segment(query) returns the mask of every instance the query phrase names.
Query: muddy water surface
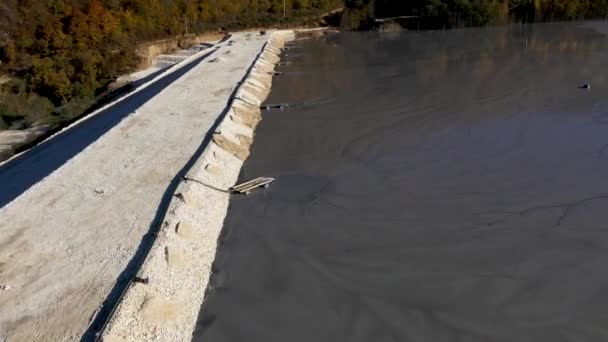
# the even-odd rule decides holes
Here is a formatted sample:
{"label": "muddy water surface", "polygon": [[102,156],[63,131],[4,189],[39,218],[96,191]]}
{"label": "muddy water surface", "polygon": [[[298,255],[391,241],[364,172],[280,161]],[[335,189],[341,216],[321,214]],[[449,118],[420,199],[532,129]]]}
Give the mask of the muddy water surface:
{"label": "muddy water surface", "polygon": [[[552,24],[438,32],[405,32],[400,34],[352,33],[293,43],[286,59],[293,62],[275,82],[269,103],[293,103],[291,110],[266,112],[241,179],[267,175],[278,178],[271,188],[247,197],[232,198],[207,302],[201,312],[194,341],[208,341],[608,341],[608,38],[587,25]],[[585,83],[592,85],[590,90],[576,88]]]}

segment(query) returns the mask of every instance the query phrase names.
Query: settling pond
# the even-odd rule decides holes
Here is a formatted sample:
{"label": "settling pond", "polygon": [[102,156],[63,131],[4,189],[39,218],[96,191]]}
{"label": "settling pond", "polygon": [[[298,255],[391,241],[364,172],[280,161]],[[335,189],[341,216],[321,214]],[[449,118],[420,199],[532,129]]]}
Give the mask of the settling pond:
{"label": "settling pond", "polygon": [[[278,178],[271,188],[246,197],[232,197],[208,297],[200,315],[194,341],[431,341],[608,341],[608,38],[602,23],[525,25],[444,31],[390,33],[343,33],[292,43],[285,59],[294,63],[283,67],[267,103],[291,103],[290,109],[266,111],[240,179],[267,176]],[[591,89],[577,88],[587,83]]]}

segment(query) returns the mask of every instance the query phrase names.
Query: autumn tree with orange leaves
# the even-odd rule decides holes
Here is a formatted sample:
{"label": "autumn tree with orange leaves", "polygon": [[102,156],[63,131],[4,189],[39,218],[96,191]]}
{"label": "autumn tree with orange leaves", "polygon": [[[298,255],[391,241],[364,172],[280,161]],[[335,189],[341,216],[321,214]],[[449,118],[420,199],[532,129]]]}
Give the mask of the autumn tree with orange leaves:
{"label": "autumn tree with orange leaves", "polygon": [[[139,63],[135,51],[137,45],[144,42],[185,34],[185,21],[191,34],[222,29],[233,29],[271,25],[282,23],[282,0],[2,0],[0,4],[0,75],[11,75],[12,81],[2,85],[0,92],[0,116],[21,115],[29,110],[36,119],[41,118],[36,112],[53,111],[60,116],[71,116],[82,112],[116,77],[133,69]],[[304,17],[325,12],[341,5],[342,0],[287,0],[290,18]]]}

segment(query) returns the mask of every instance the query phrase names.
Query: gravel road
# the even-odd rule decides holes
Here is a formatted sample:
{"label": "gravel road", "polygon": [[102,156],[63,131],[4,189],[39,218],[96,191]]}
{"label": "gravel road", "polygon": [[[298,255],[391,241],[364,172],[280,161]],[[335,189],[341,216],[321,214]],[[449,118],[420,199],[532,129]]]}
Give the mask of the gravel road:
{"label": "gravel road", "polygon": [[202,141],[227,104],[231,95],[268,38],[240,32],[227,41],[194,55],[128,96],[110,105],[26,153],[0,166],[0,298],[0,329],[10,341],[72,341],[80,339],[122,273],[128,272],[129,264],[142,245],[142,239],[163,215],[185,167],[200,150]]}

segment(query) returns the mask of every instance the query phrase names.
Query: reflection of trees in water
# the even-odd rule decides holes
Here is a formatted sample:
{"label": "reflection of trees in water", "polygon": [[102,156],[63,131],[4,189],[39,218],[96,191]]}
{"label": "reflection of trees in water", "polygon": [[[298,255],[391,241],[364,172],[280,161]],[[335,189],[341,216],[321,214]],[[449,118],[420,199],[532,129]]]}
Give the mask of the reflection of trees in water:
{"label": "reflection of trees in water", "polygon": [[[600,63],[599,59],[591,57],[593,53],[606,45],[605,38],[583,29],[565,25],[551,24],[540,26],[536,25],[512,26],[479,30],[475,29],[440,32],[431,32],[413,36],[414,41],[411,45],[420,47],[420,53],[414,53],[417,81],[424,85],[438,82],[449,73],[465,78],[468,86],[481,86],[488,82],[500,81],[500,77],[521,73],[522,68],[530,68],[530,73],[543,73],[544,78],[559,80],[564,74],[573,72],[570,68],[573,62],[582,66]],[[429,36],[435,38],[427,42]]]}
{"label": "reflection of trees in water", "polygon": [[[330,101],[337,96],[351,96],[357,99],[362,96],[391,95],[384,98],[396,97],[395,106],[402,102],[398,98],[409,97],[413,86],[418,98],[411,98],[412,103],[450,108],[457,104],[467,103],[490,107],[503,103],[516,107],[516,96],[549,96],[553,89],[564,86],[575,91],[578,85],[592,81],[583,77],[593,77],[593,86],[606,84],[606,79],[600,75],[592,75],[584,70],[598,70],[603,59],[596,56],[608,47],[605,37],[587,29],[567,24],[537,24],[533,25],[515,25],[499,27],[420,32],[411,31],[388,35],[373,32],[337,34],[323,37],[321,43],[302,42],[305,52],[287,71],[296,72],[303,71],[301,76],[291,78],[293,83],[289,91],[303,101]],[[317,73],[305,71],[317,69],[324,75],[333,75],[323,79],[327,86],[323,91],[302,86],[311,83],[299,81]],[[444,94],[451,94],[452,103],[433,101],[434,96],[442,98]],[[584,78],[572,84],[563,84],[565,79],[571,80],[574,73]],[[349,110],[358,111],[354,104]],[[581,67],[573,71],[573,65]]]}
{"label": "reflection of trees in water", "polygon": [[[357,55],[352,54],[343,44],[344,36],[341,34],[329,34],[314,40],[307,40],[291,45],[291,48],[297,51],[301,50],[307,53],[299,54],[297,59],[293,60],[295,63],[280,71],[286,71],[289,77],[283,83],[287,85],[283,91],[287,92],[289,98],[296,99],[300,98],[307,102],[311,102],[326,101],[332,98],[333,94],[351,90],[357,84],[356,77],[349,68],[353,59],[357,59]],[[302,78],[313,77],[318,74],[325,75],[335,73],[340,73],[340,77],[323,79],[330,86],[321,93],[319,89],[311,88],[306,86],[310,82],[301,82]],[[348,39],[360,39],[363,45],[364,35],[351,35]],[[283,61],[291,61],[288,55]],[[313,73],[308,70],[315,70]]]}

